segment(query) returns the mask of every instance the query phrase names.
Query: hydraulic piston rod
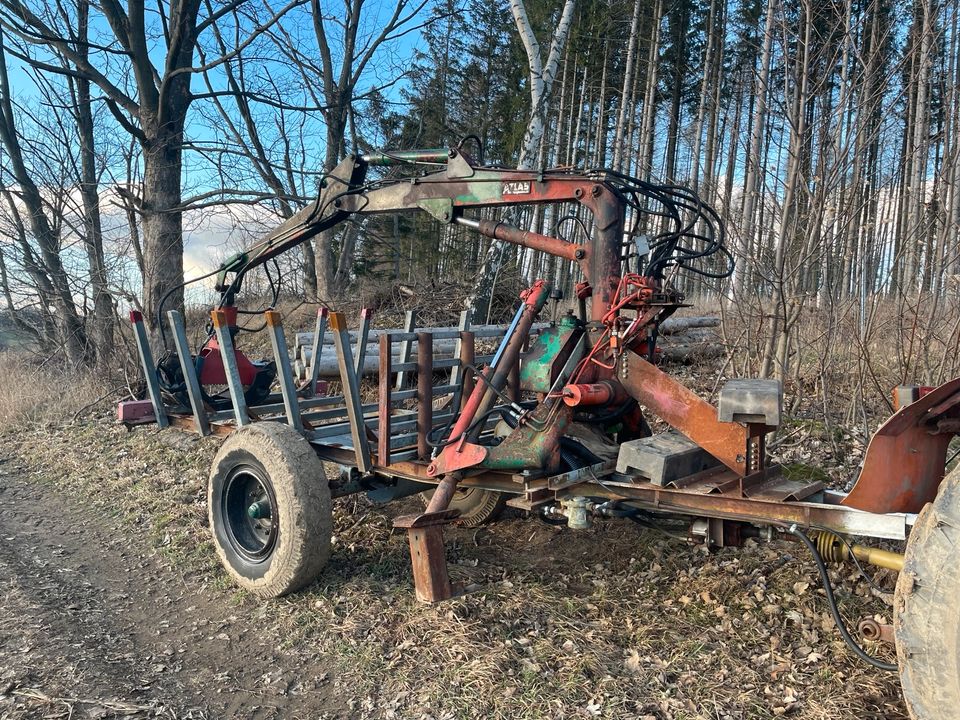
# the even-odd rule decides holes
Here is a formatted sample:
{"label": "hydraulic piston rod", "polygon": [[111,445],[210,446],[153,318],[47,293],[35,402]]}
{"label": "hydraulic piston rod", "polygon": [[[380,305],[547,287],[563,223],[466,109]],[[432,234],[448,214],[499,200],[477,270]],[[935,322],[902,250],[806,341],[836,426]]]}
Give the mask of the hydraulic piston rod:
{"label": "hydraulic piston rod", "polygon": [[461,225],[472,229],[487,237],[501,240],[512,244],[545,252],[552,255],[574,261],[579,261],[587,258],[587,251],[585,247],[550,236],[518,228],[499,221],[466,218],[461,216],[456,218],[456,222]]}

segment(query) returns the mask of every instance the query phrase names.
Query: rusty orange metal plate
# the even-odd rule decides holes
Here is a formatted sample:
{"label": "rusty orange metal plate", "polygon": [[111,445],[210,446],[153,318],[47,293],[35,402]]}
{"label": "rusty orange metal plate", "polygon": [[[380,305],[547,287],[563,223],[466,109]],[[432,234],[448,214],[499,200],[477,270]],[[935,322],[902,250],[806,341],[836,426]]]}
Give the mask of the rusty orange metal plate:
{"label": "rusty orange metal plate", "polygon": [[488,453],[488,448],[464,440],[445,447],[433,462],[429,465],[427,473],[430,478],[478,465],[484,461]]}
{"label": "rusty orange metal plate", "polygon": [[955,433],[936,433],[937,407],[948,411],[952,404],[948,401],[960,392],[960,377],[934,389],[915,402],[905,406],[892,416],[872,437],[859,478],[851,491],[841,503],[847,506],[876,513],[899,512],[918,513],[928,501],[934,500],[944,474],[947,448]]}

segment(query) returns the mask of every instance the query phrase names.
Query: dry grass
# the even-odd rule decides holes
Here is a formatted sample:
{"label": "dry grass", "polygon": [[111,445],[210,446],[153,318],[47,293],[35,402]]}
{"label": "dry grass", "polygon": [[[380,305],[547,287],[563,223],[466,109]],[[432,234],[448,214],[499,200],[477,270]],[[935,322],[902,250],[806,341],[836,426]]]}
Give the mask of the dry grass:
{"label": "dry grass", "polygon": [[[204,479],[217,441],[147,428],[130,432],[111,424],[91,421],[2,436],[39,478],[116,516],[134,541],[150,545],[191,585],[262,619],[264,640],[293,647],[313,664],[331,668],[338,691],[351,696],[355,718],[625,718],[758,720],[782,715],[805,719],[904,718],[896,678],[859,665],[842,646],[826,610],[813,568],[800,548],[785,543],[724,550],[715,554],[611,520],[582,533],[553,528],[514,515],[481,530],[451,529],[446,536],[453,579],[480,588],[472,594],[431,607],[413,599],[406,539],[391,528],[391,517],[411,507],[376,508],[360,497],[336,502],[334,552],[329,566],[315,586],[295,596],[263,604],[232,588],[217,564],[206,533]],[[848,567],[835,575],[844,612],[853,623],[864,614],[889,615],[888,598],[876,598]]]}
{"label": "dry grass", "polygon": [[78,412],[97,403],[98,399],[106,400],[122,391],[100,374],[92,370],[67,368],[53,361],[42,361],[34,356],[10,351],[0,351],[0,428],[11,427],[18,425],[40,425],[72,418]]}

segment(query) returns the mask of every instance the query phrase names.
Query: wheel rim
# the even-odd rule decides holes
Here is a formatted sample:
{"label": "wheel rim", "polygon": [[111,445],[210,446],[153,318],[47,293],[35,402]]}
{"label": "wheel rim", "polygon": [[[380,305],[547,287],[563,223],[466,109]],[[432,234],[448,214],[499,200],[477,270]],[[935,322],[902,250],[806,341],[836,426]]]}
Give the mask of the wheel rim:
{"label": "wheel rim", "polygon": [[278,532],[278,524],[276,520],[276,503],[273,487],[263,472],[251,466],[245,465],[236,468],[228,475],[221,501],[221,508],[228,540],[232,548],[250,563],[264,562],[271,554],[276,544]]}
{"label": "wheel rim", "polygon": [[472,496],[478,492],[478,489],[474,488],[467,488],[461,489],[459,488],[455,490],[454,497],[455,500],[463,502],[464,501],[469,501]]}

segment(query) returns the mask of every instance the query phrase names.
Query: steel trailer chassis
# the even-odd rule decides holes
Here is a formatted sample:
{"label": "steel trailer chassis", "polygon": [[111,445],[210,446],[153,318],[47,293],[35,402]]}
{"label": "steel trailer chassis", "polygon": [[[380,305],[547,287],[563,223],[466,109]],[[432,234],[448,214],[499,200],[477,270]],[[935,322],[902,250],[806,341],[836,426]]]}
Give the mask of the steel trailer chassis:
{"label": "steel trailer chassis", "polygon": [[[782,528],[795,525],[846,535],[905,541],[918,512],[936,490],[936,483],[919,493],[908,468],[897,467],[882,459],[904,446],[909,456],[919,455],[939,434],[930,430],[960,406],[960,378],[936,388],[899,388],[895,396],[918,398],[898,410],[874,435],[860,478],[849,494],[827,489],[819,481],[787,479],[776,464],[763,464],[765,435],[772,428],[762,423],[724,423],[717,419],[718,410],[637,355],[624,371],[624,380],[643,387],[643,405],[655,412],[659,407],[670,423],[724,456],[728,463],[746,468],[751,462],[760,469],[738,471],[723,464],[659,485],[638,474],[617,472],[614,459],[563,472],[484,470],[463,475],[458,486],[508,493],[508,505],[533,512],[581,498],[621,501],[654,512],[708,520],[697,525],[703,541],[717,548],[733,542],[724,521]],[[301,388],[295,386],[279,312],[264,312],[279,376],[280,393],[270,395],[262,405],[246,406],[231,339],[220,310],[211,313],[220,347],[233,408],[210,413],[201,401],[195,367],[190,358],[182,317],[175,310],[167,313],[191,401],[189,408],[164,402],[141,314],[130,313],[156,423],[200,433],[227,435],[254,422],[283,422],[296,429],[312,447],[319,458],[347,469],[329,483],[333,497],[365,492],[380,502],[411,495],[440,484],[442,479],[429,473],[431,449],[426,440],[455,415],[450,408],[461,407],[475,382],[469,376],[459,392],[457,383],[466,366],[492,359],[477,353],[468,313],[462,315],[461,328],[431,333],[405,329],[383,331],[379,337],[378,402],[362,402],[358,372],[370,325],[365,321],[353,342],[343,313],[318,311],[314,342],[314,369],[318,367],[325,332],[333,336],[342,394],[315,396],[316,374]],[[396,518],[395,525],[410,530],[412,557],[427,559],[413,564],[417,596],[424,601],[439,601],[456,594],[447,578],[442,546],[442,526],[456,518],[453,512],[437,517],[426,514]],[[453,338],[457,343],[452,357],[433,357],[433,340]],[[877,496],[886,496],[890,512],[877,511]],[[404,362],[392,362],[396,344],[403,348]],[[519,386],[511,384],[507,391],[520,400]],[[396,409],[403,402],[416,402],[416,409]],[[418,348],[417,361],[410,361],[411,344]],[[504,335],[486,330],[483,335],[494,340]],[[442,372],[448,381],[437,384],[434,378]],[[519,377],[519,362],[510,370],[513,377]],[[485,429],[483,439],[495,432],[492,426]]]}
{"label": "steel trailer chassis", "polygon": [[[677,192],[606,172],[528,171],[483,167],[458,149],[350,156],[327,175],[319,198],[250,250],[226,262],[217,283],[224,300],[211,314],[213,332],[204,352],[230,396],[213,407],[203,388],[212,370],[199,371],[179,312],[167,313],[181,379],[173,401],[163,389],[141,314],[130,313],[156,423],[239,437],[250,427],[271,427],[258,442],[280,457],[299,513],[313,503],[329,515],[329,498],[363,492],[380,502],[433,489],[424,513],[395,518],[394,525],[407,531],[417,598],[434,603],[454,596],[444,557],[443,526],[456,520],[455,493],[472,490],[505,494],[508,504],[579,529],[592,519],[641,512],[690,518],[691,537],[715,547],[735,545],[767,528],[792,534],[812,548],[831,598],[824,562],[852,557],[901,571],[905,556],[849,543],[846,535],[905,541],[914,525],[925,524],[922,548],[931,546],[929,523],[960,527],[954,500],[955,473],[941,491],[949,443],[960,431],[960,377],[933,388],[905,386],[895,390],[896,411],[871,438],[859,478],[847,494],[825,488],[821,482],[788,477],[766,455],[766,438],[780,423],[781,389],[775,381],[730,381],[713,406],[656,366],[656,333],[684,300],[663,276],[664,267],[684,264],[679,238],[715,217],[684,195],[684,207],[699,212],[691,223],[661,237],[644,274],[624,271],[626,196]],[[378,332],[377,402],[364,402],[360,385],[370,327],[370,312],[363,313],[354,339],[341,312],[318,311],[311,371],[305,382],[295,383],[279,313],[265,311],[279,390],[248,404],[252,367],[235,347],[235,295],[244,272],[354,215],[418,210],[497,239],[578,263],[585,279],[576,288],[581,310],[546,325],[533,324],[549,296],[550,286],[540,280],[522,294],[513,322],[500,329],[472,329],[467,313],[458,327],[430,331],[413,327]],[[592,214],[593,233],[583,245],[463,214],[472,209],[533,203],[577,203]],[[238,486],[242,490],[239,532],[284,541],[284,511],[251,450],[235,445],[229,451],[244,457]],[[319,518],[311,542],[327,543],[308,566],[298,567],[286,584],[269,585],[254,571],[248,586],[261,594],[281,594],[304,586],[322,566],[329,551],[329,519]],[[898,585],[898,621],[910,624],[897,638],[905,687],[918,622],[909,611],[911,593],[925,586],[912,575]],[[585,440],[576,416],[619,407],[616,424],[591,418],[609,445],[564,456],[564,442]],[[405,162],[446,164],[443,170],[408,179],[365,183],[366,168]],[[328,332],[337,358],[339,395],[318,394],[320,358]],[[642,414],[658,416],[673,432],[650,437]],[[939,573],[944,564],[929,567],[912,558],[906,552],[908,572]],[[320,459],[347,469],[327,484]],[[923,683],[942,670],[914,662]],[[889,638],[889,628],[864,627],[870,637]],[[854,652],[883,669],[897,668],[866,655],[857,645]],[[960,592],[960,576],[942,581]],[[840,631],[852,643],[831,600]],[[216,460],[210,486],[221,481]],[[225,500],[218,512],[238,514]]]}

